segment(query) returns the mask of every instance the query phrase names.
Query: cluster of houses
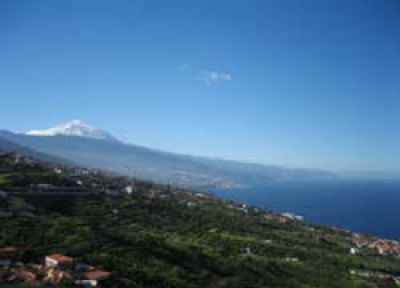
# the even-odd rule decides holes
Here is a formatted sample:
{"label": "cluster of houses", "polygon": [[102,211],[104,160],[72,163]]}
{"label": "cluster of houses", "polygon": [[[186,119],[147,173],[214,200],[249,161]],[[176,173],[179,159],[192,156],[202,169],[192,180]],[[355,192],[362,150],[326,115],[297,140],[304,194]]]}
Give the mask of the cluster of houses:
{"label": "cluster of houses", "polygon": [[232,203],[230,204],[227,205],[227,206],[229,209],[241,212],[245,214],[248,214],[249,213],[249,209],[247,205],[246,204]]}
{"label": "cluster of houses", "polygon": [[200,192],[192,192],[182,189],[177,188],[172,191],[157,191],[159,192],[152,191],[148,194],[143,196],[147,198],[156,199],[154,198],[163,199],[174,197],[181,203],[187,206],[187,208],[191,208],[200,206],[206,203],[211,200],[217,201],[215,197],[212,194]]}
{"label": "cluster of houses", "polygon": [[281,213],[283,214],[277,213],[268,212],[263,214],[263,216],[265,220],[270,220],[275,221],[281,224],[285,224],[290,223],[296,221],[303,221],[303,217],[290,213]]}
{"label": "cluster of houses", "polygon": [[102,283],[113,275],[114,273],[99,269],[90,265],[77,263],[74,258],[59,254],[54,254],[45,256],[43,264],[25,264],[19,260],[23,254],[23,249],[9,246],[0,248],[0,285],[5,284],[23,286],[41,286],[65,284],[66,283],[82,287],[102,287]]}
{"label": "cluster of houses", "polygon": [[255,207],[240,203],[231,203],[227,205],[227,207],[232,210],[239,211],[245,214],[260,214],[261,212],[261,215],[264,220],[271,221],[275,221],[281,224],[285,224],[297,221],[303,221],[305,217],[290,213],[288,212],[284,213],[280,213],[268,212],[262,211]]}
{"label": "cluster of houses", "polygon": [[400,277],[389,273],[380,272],[376,271],[372,271],[363,269],[352,269],[348,272],[352,275],[353,275],[364,278],[372,278],[381,279],[388,283],[394,284],[398,286],[400,286]]}
{"label": "cluster of houses", "polygon": [[[15,155],[14,161],[14,165],[18,166],[29,167],[34,167],[36,165],[35,161],[30,158],[26,157],[23,156],[19,154],[15,154],[14,157]],[[8,154],[7,152],[6,154]]]}
{"label": "cluster of houses", "polygon": [[400,257],[400,244],[398,241],[386,239],[382,239],[373,237],[366,236],[355,233],[352,238],[351,242],[354,247],[350,248],[350,254],[355,255],[363,249],[367,248],[376,251],[379,255],[384,256],[396,256]]}

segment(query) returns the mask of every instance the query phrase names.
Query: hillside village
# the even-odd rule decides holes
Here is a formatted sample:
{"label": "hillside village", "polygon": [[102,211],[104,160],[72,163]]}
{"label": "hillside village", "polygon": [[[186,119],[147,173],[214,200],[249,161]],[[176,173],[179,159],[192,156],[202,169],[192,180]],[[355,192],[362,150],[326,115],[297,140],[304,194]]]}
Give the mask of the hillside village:
{"label": "hillside village", "polygon": [[87,287],[102,287],[101,283],[111,277],[113,273],[102,270],[87,264],[77,263],[74,258],[58,254],[46,255],[41,263],[25,263],[21,262],[21,257],[23,257],[24,249],[10,246],[0,248],[0,263],[4,268],[0,271],[0,283],[13,284],[17,286],[23,286],[66,285],[71,285]]}
{"label": "hillside village", "polygon": [[[133,287],[265,287],[266,283],[274,287],[311,287],[393,287],[400,286],[400,242],[369,236],[340,229],[313,225],[302,221],[301,217],[288,213],[282,214],[235,202],[220,199],[209,193],[147,182],[93,169],[70,166],[58,166],[13,153],[2,153],[0,157],[0,283],[27,286],[40,286]],[[328,281],[328,275],[336,281]]]}

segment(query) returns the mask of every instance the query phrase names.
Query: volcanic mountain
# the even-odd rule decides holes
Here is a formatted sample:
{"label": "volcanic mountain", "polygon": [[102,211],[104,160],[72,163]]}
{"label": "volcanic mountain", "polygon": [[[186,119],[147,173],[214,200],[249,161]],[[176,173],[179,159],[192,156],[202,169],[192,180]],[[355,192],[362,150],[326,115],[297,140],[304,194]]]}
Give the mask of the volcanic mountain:
{"label": "volcanic mountain", "polygon": [[316,170],[297,168],[289,168],[202,157],[197,157],[166,152],[135,145],[123,143],[109,133],[78,120],[43,130],[33,130],[24,134],[7,131],[0,131],[0,137],[7,141],[9,147],[11,142],[20,147],[24,147],[30,151],[36,151],[38,155],[49,155],[59,160],[64,159],[79,165],[107,170],[164,183],[168,183],[186,186],[206,188],[235,188],[262,185],[270,181],[290,179],[301,179],[333,177],[334,175],[328,172]]}

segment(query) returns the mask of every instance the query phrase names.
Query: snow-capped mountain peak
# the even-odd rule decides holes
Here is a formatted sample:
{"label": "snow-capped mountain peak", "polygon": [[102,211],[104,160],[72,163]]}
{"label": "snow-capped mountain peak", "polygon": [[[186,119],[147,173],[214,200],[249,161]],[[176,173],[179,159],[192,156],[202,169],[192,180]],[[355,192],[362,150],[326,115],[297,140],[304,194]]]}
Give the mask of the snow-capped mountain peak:
{"label": "snow-capped mountain peak", "polygon": [[27,135],[34,136],[75,136],[94,139],[101,140],[114,141],[118,140],[110,134],[102,130],[93,127],[80,120],[74,120],[64,124],[58,125],[52,128],[41,130],[33,130],[26,132]]}

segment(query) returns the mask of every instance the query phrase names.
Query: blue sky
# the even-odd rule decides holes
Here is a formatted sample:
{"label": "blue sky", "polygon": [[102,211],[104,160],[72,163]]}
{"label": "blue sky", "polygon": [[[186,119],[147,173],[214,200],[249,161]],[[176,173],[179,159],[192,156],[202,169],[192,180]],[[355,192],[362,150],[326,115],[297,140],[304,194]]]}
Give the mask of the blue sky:
{"label": "blue sky", "polygon": [[200,1],[121,1],[33,1],[0,1],[0,128],[19,131],[48,127],[77,118],[109,131],[124,141],[175,152],[298,167],[320,168],[338,171],[376,171],[386,173],[400,173],[400,1],[392,0],[220,1],[216,0]]}

